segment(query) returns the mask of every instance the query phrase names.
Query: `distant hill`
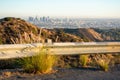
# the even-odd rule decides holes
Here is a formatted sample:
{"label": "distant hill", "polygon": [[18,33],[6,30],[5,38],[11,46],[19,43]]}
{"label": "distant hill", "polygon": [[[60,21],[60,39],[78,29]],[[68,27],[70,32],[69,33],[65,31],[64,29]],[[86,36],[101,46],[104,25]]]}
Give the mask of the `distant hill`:
{"label": "distant hill", "polygon": [[92,28],[82,28],[74,29],[70,29],[64,28],[66,29],[54,29],[59,32],[59,31],[63,31],[61,32],[72,34],[81,38],[83,40],[81,41],[88,42],[95,41],[99,42],[104,41],[120,41],[120,29],[106,29]]}
{"label": "distant hill", "polygon": [[120,28],[112,29],[95,29],[94,27],[94,30],[100,34],[101,34],[101,36],[104,40],[105,41],[120,41]]}
{"label": "distant hill", "polygon": [[[94,41],[103,41],[103,39],[100,33],[97,32],[93,29],[87,28],[81,28],[77,29],[62,29],[63,32],[72,34],[80,37],[83,41],[87,42]],[[60,31],[60,29],[56,29],[54,30]]]}

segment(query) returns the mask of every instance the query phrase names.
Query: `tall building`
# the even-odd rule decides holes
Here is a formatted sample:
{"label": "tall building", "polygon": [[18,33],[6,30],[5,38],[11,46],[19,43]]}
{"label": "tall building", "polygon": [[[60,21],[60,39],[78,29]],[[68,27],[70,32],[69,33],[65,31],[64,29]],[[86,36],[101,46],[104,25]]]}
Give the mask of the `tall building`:
{"label": "tall building", "polygon": [[28,20],[29,21],[31,22],[35,19],[33,17],[29,17]]}

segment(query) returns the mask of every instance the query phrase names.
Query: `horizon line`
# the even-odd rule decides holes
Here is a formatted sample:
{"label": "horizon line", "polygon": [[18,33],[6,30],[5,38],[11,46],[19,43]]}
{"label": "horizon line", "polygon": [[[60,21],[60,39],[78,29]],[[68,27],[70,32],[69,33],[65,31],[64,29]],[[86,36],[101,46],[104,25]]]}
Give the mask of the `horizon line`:
{"label": "horizon line", "polygon": [[41,17],[45,17],[56,18],[77,18],[75,19],[80,18],[88,19],[86,18],[91,19],[96,19],[94,18],[99,19],[106,19],[104,18],[109,19],[120,19],[120,17],[87,17],[75,16],[48,16],[50,15],[46,16],[48,15],[44,16],[46,15],[40,15],[42,16],[34,15],[36,16],[30,15],[32,16],[0,16],[0,18],[11,17],[20,18],[24,18],[35,17],[39,17],[37,18]]}

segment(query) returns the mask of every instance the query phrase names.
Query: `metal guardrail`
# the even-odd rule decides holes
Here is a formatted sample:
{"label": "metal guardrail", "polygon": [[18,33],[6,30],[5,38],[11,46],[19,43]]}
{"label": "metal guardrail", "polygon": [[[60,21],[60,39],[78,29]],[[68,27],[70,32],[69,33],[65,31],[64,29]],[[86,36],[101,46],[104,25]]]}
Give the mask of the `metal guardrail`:
{"label": "metal guardrail", "polygon": [[44,46],[47,49],[49,49],[49,52],[54,55],[62,55],[83,54],[98,53],[109,53],[120,52],[120,42],[83,42],[79,43],[48,43],[44,44],[40,43],[26,44],[12,44],[0,45],[0,59],[13,58],[15,58],[22,57],[35,55],[39,50],[40,52],[40,48]]}

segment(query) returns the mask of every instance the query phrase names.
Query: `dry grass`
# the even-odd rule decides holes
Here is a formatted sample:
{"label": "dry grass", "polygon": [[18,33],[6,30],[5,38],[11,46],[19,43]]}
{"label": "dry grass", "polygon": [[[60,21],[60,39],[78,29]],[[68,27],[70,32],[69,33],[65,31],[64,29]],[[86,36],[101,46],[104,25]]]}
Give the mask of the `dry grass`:
{"label": "dry grass", "polygon": [[105,54],[101,55],[96,55],[95,60],[95,61],[100,68],[105,71],[108,71],[109,70],[109,66],[111,59],[108,55],[103,55]]}
{"label": "dry grass", "polygon": [[10,77],[12,73],[8,71],[4,72],[3,71],[2,76]]}
{"label": "dry grass", "polygon": [[33,73],[50,73],[51,72],[54,65],[56,61],[56,57],[53,55],[49,54],[49,50],[48,52],[46,49],[42,49],[38,52],[40,53],[37,53],[37,55],[30,57],[23,58],[20,62],[21,64],[22,62],[23,68],[26,72]]}
{"label": "dry grass", "polygon": [[89,59],[89,57],[88,59],[89,55],[80,55],[79,61],[80,59],[80,64],[84,67],[86,67]]}
{"label": "dry grass", "polygon": [[21,34],[20,33],[16,35],[19,37],[16,38],[12,37],[10,38],[10,42],[14,44],[20,44],[29,43],[42,42],[43,38],[42,40],[41,34],[41,30],[39,33],[40,34],[35,35],[32,31],[29,33],[23,32],[25,33]]}

